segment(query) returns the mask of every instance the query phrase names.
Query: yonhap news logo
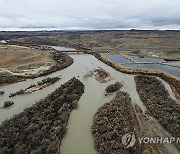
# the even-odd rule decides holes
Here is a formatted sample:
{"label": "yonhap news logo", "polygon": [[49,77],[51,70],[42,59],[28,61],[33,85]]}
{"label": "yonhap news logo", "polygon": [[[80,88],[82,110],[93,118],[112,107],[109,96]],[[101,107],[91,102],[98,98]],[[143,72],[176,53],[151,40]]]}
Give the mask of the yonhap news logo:
{"label": "yonhap news logo", "polygon": [[132,132],[128,133],[126,133],[126,134],[122,136],[122,143],[125,147],[126,148],[132,147],[135,143],[136,141],[135,134]]}
{"label": "yonhap news logo", "polygon": [[141,143],[146,144],[178,144],[180,143],[180,139],[178,136],[177,138],[173,137],[158,137],[160,136],[156,137],[136,137],[135,134],[136,133],[131,132],[124,134],[122,137],[122,144],[123,144],[125,148],[129,148],[134,146],[137,141],[139,144],[143,144]]}

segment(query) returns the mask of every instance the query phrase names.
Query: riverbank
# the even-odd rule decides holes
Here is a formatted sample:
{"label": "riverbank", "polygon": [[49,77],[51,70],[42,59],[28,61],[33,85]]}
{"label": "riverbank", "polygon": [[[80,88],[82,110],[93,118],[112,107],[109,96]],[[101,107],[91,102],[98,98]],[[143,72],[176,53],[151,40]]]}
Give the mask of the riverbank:
{"label": "riverbank", "polygon": [[69,55],[61,53],[57,51],[53,53],[52,54],[52,59],[57,63],[49,69],[44,71],[45,72],[43,72],[39,74],[30,76],[30,78],[35,78],[44,76],[55,72],[63,69],[68,67],[69,66],[73,63],[73,57],[72,59]]}
{"label": "riverbank", "polygon": [[45,98],[32,106],[26,109],[9,120],[4,121],[0,126],[0,154],[15,153],[37,153],[41,154],[46,153],[58,153],[60,149],[59,148],[63,136],[66,131],[66,127],[70,114],[73,109],[77,107],[77,104],[80,98],[84,91],[84,85],[80,81],[74,78],[64,84],[49,95]]}
{"label": "riverbank", "polygon": [[61,53],[57,51],[56,52],[52,52],[51,54],[52,58],[55,62],[55,65],[54,65],[47,70],[45,70],[42,72],[36,74],[30,75],[15,75],[11,74],[11,75],[8,74],[4,75],[0,75],[0,86],[13,83],[24,81],[27,79],[31,79],[44,76],[55,72],[63,69],[68,67],[69,66],[73,63],[73,60],[69,55]]}
{"label": "riverbank", "polygon": [[12,75],[16,75],[27,76],[33,74],[35,74],[41,71],[48,69],[55,64],[54,60],[51,57],[51,52],[53,52],[53,50],[43,50],[39,47],[40,48],[32,48],[23,46],[13,45],[0,45],[0,73],[1,75],[6,73],[7,74]]}
{"label": "riverbank", "polygon": [[165,80],[171,87],[171,88],[175,94],[177,99],[179,99],[180,101],[180,78],[174,76],[170,74],[159,70],[147,69],[136,69],[124,67],[124,66],[113,61],[109,59],[104,55],[96,52],[87,52],[90,54],[94,55],[97,59],[110,66],[116,70],[121,72],[124,73],[136,75],[151,75],[159,77]]}

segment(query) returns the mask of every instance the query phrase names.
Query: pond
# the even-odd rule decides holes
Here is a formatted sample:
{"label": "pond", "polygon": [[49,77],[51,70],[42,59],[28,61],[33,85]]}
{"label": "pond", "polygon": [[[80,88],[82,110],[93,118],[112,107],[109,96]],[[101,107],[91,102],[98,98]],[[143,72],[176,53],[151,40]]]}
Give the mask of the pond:
{"label": "pond", "polygon": [[164,59],[154,58],[147,58],[135,56],[129,56],[129,57],[134,59],[139,62],[164,62],[165,60]]}
{"label": "pond", "polygon": [[174,62],[168,62],[168,64],[180,67],[180,61],[176,61]]}
{"label": "pond", "polygon": [[128,59],[118,54],[106,54],[107,57],[112,60],[119,63],[129,63],[132,62]]}
{"label": "pond", "polygon": [[156,64],[125,64],[124,66],[132,68],[147,68],[161,70],[176,76],[179,77],[180,77],[180,68],[166,65]]}
{"label": "pond", "polygon": [[[176,76],[179,77],[180,77],[180,68],[166,65],[156,64],[134,64],[128,59],[118,54],[107,54],[106,56],[110,59],[118,63],[127,63],[123,65],[131,68],[147,68],[161,70]],[[133,58],[133,57],[140,62],[160,62],[164,61],[163,59],[151,58],[142,58],[135,56],[128,56],[132,58]],[[179,66],[180,64],[180,62],[171,62],[166,64],[171,64],[175,66]]]}

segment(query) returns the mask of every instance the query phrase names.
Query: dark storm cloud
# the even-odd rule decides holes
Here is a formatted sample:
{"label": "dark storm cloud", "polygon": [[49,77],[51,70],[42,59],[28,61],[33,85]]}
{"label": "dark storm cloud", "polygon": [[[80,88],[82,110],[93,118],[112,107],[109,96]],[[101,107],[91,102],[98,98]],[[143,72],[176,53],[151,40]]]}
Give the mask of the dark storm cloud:
{"label": "dark storm cloud", "polygon": [[77,29],[122,29],[131,28],[164,29],[169,29],[173,28],[178,29],[180,28],[180,1],[178,0],[137,0],[0,0],[0,28],[44,28]]}

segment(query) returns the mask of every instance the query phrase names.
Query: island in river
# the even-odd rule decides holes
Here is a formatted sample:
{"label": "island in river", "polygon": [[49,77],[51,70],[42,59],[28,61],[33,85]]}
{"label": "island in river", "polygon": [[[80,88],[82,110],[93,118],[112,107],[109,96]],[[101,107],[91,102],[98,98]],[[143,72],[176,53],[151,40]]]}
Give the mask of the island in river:
{"label": "island in river", "polygon": [[[179,111],[180,81],[179,77],[164,71],[151,69],[131,68],[125,67],[124,62],[138,63],[139,57],[149,60],[155,56],[158,60],[152,63],[163,63],[168,60],[173,61],[172,66],[179,60],[179,32],[139,31],[111,31],[95,32],[91,32],[75,32],[59,34],[56,32],[24,32],[20,34],[14,33],[0,33],[1,38],[7,41],[1,45],[0,53],[6,58],[1,57],[0,88],[1,93],[0,98],[0,106],[3,107],[3,102],[9,101],[15,104],[6,108],[0,108],[0,127],[1,131],[0,144],[0,153],[55,153],[59,152],[63,154],[76,153],[74,154],[121,153],[162,153],[166,154],[175,153],[179,153],[179,144],[154,144],[146,143],[140,144],[136,142],[132,147],[128,147],[122,143],[123,136],[127,133],[131,133],[135,136],[137,142],[138,137],[172,137],[177,138],[179,131]],[[106,56],[110,53],[113,54],[119,54],[125,58],[119,64]],[[56,79],[60,76],[62,77],[53,84],[41,84],[43,88],[39,87],[37,83],[48,78]],[[19,91],[21,89],[27,91],[26,95],[20,95],[9,98],[10,94]],[[167,41],[168,46],[161,48],[161,41]],[[123,40],[126,45],[125,47],[118,46]],[[159,41],[158,45],[151,46],[154,41]],[[168,42],[169,37],[173,39],[174,43]],[[147,47],[143,46],[146,41]],[[56,46],[63,46],[62,49]],[[150,52],[148,48],[153,48]],[[158,48],[162,52],[157,52]]]}

